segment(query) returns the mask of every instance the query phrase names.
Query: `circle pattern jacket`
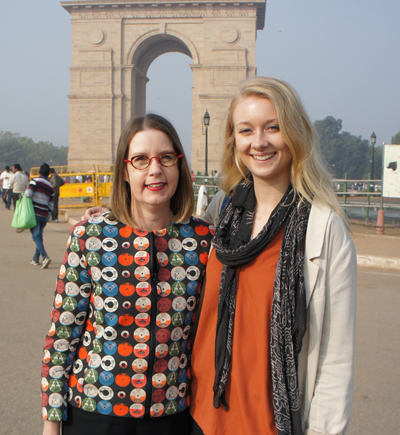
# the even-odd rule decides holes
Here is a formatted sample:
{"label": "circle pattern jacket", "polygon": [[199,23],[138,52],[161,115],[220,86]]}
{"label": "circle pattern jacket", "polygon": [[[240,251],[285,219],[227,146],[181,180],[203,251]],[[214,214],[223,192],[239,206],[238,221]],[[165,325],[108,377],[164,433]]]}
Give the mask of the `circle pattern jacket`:
{"label": "circle pattern jacket", "polygon": [[67,402],[86,411],[108,415],[139,418],[146,414],[154,418],[181,412],[190,405],[190,358],[191,348],[190,333],[193,323],[214,229],[207,223],[193,217],[185,223],[173,224],[163,230],[151,232],[137,230],[113,220],[104,215],[78,224],[72,229],[57,280],[51,316],[51,327],[45,339],[42,367],[42,417],[51,421],[67,420]]}

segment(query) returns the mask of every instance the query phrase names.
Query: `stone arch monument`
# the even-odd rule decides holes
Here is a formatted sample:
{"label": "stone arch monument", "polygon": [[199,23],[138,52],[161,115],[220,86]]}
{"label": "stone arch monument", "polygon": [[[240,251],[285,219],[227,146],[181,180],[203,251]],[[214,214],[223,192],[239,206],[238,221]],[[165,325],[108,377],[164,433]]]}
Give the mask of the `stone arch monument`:
{"label": "stone arch monument", "polygon": [[70,109],[69,165],[86,163],[109,164],[114,161],[116,148],[122,128],[132,115],[140,115],[146,113],[146,94],[147,72],[150,65],[158,56],[170,52],[180,52],[192,58],[193,87],[192,102],[192,170],[205,171],[205,145],[203,115],[207,109],[212,117],[208,134],[208,169],[218,169],[222,148],[223,126],[228,105],[237,84],[245,78],[256,74],[255,57],[256,30],[264,28],[265,6],[266,0],[226,0],[219,2],[206,0],[188,1],[138,0],[134,1],[112,0],[74,0],[60,2],[71,15],[72,35],[71,86],[69,95]]}

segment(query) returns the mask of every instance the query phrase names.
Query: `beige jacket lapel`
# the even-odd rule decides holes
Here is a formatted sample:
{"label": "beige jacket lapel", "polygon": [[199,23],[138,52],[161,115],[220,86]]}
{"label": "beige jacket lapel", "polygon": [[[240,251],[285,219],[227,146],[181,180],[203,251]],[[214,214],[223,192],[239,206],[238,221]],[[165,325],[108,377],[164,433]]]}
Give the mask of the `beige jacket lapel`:
{"label": "beige jacket lapel", "polygon": [[306,289],[306,302],[308,307],[311,298],[314,291],[318,275],[319,269],[318,265],[314,261],[320,257],[321,255],[328,220],[331,213],[331,210],[318,203],[313,203],[311,209],[307,230],[306,237],[305,251],[304,270]]}

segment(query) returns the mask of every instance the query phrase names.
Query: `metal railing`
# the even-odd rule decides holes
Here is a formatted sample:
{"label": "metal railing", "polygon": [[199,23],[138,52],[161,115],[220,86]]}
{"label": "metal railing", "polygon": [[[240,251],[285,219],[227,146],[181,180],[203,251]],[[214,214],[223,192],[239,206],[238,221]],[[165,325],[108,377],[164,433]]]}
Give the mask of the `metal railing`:
{"label": "metal railing", "polygon": [[[60,187],[59,208],[76,208],[96,206],[107,204],[109,198],[111,194],[113,171],[113,166],[104,167],[97,165],[75,165],[71,166],[55,166],[53,167],[59,176],[64,180],[65,184]],[[35,177],[39,175],[39,168],[35,167],[31,169],[30,178]]]}
{"label": "metal railing", "polygon": [[[106,205],[109,201],[112,186],[113,170],[113,165],[76,165],[72,166],[54,166],[55,170],[67,183],[60,188],[60,199],[59,206],[65,208],[74,208]],[[375,215],[380,208],[385,210],[385,221],[392,219],[393,223],[400,225],[400,199],[389,200],[382,197],[382,180],[376,179],[349,179],[345,173],[345,179],[333,179],[333,184],[340,203],[349,218],[360,219],[365,219],[366,224],[370,223],[371,217],[375,220]],[[208,205],[220,188],[216,176],[195,175],[193,183],[194,196],[196,204],[200,187],[205,185]],[[39,168],[31,168],[30,177],[38,176]]]}
{"label": "metal railing", "polygon": [[[391,219],[396,225],[400,224],[400,200],[383,199],[382,194],[382,180],[378,179],[349,179],[345,173],[345,178],[341,179],[334,179],[333,183],[338,200],[344,211],[350,219],[365,220],[366,225],[370,223],[371,217],[375,220],[378,209],[385,209],[386,217],[386,221]],[[194,184],[195,198],[197,202],[198,191],[203,181],[207,191],[208,203],[210,203],[213,197],[219,188],[214,177],[208,177],[197,175]]]}
{"label": "metal railing", "polygon": [[[346,173],[344,179],[334,179],[334,186],[340,185],[340,189],[336,190],[336,194],[342,199],[340,203],[348,217],[358,219],[362,217],[367,225],[370,223],[371,217],[375,219],[378,209],[383,209],[386,213],[385,221],[391,220],[395,224],[400,224],[400,200],[385,198],[382,195],[382,180],[378,179],[371,179],[368,175],[368,179],[348,179]],[[358,211],[352,211],[357,209],[361,209]],[[365,197],[365,201],[361,200]]]}

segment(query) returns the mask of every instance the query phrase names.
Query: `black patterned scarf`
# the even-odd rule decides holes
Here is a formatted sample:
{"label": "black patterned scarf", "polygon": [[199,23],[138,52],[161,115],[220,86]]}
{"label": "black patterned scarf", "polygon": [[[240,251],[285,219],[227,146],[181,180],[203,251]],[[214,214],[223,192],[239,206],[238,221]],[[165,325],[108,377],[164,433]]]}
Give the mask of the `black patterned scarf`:
{"label": "black patterned scarf", "polygon": [[306,328],[307,315],[303,269],[305,237],[311,205],[308,201],[300,199],[290,186],[272,213],[266,225],[255,238],[251,240],[251,233],[256,203],[253,182],[248,182],[238,186],[234,191],[222,215],[216,230],[213,242],[218,260],[223,263],[220,286],[216,335],[215,358],[214,407],[219,408],[222,402],[227,410],[228,405],[225,399],[225,387],[230,371],[234,321],[236,302],[237,267],[244,265],[259,255],[271,241],[284,224],[285,228],[275,276],[273,295],[270,345],[274,414],[278,435],[302,435],[301,416],[297,374],[298,358]]}

